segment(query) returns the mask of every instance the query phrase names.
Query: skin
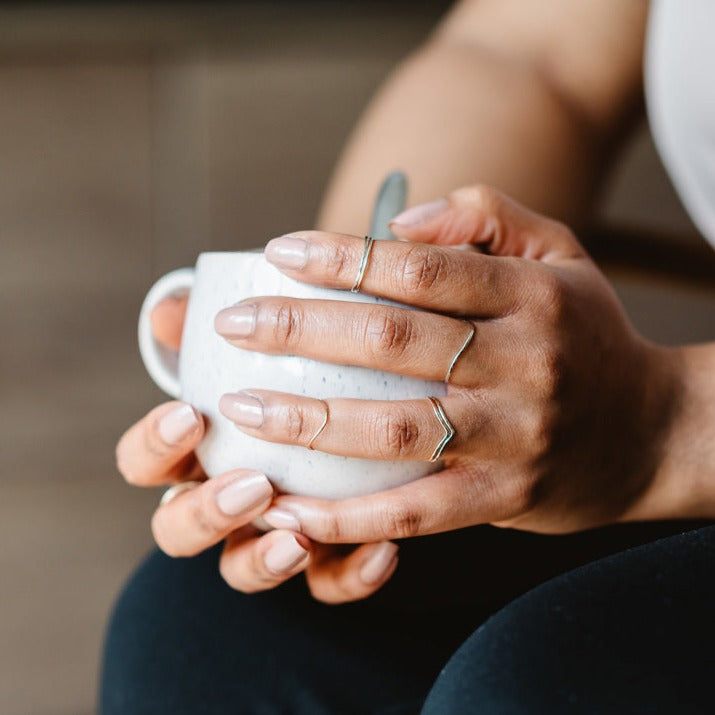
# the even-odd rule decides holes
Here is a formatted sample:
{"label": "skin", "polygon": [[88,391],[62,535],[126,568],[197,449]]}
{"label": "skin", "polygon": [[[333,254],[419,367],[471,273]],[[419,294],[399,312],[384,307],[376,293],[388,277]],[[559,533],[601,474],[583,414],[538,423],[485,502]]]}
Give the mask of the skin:
{"label": "skin", "polygon": [[[130,483],[145,487],[197,481],[197,485],[156,510],[152,524],[158,545],[171,555],[188,556],[226,539],[220,572],[230,585],[246,592],[271,588],[302,571],[315,597],[330,604],[367,597],[388,580],[397,566],[397,554],[389,539],[488,522],[555,534],[622,520],[713,515],[713,346],[667,350],[648,344],[632,330],[606,282],[566,227],[529,212],[484,186],[450,194],[450,212],[420,227],[392,227],[408,244],[383,244],[374,252],[362,288],[422,309],[413,326],[399,315],[311,302],[290,304],[267,297],[254,299],[260,317],[255,337],[240,341],[241,348],[299,354],[439,379],[466,335],[465,318],[474,322],[478,333],[456,365],[444,408],[458,432],[445,454],[445,472],[370,498],[333,502],[280,497],[228,518],[215,507],[221,487],[254,477],[242,469],[206,482],[192,453],[204,433],[202,420],[176,443],[161,438],[160,422],[178,403],[161,405],[127,431],[116,448],[119,470]],[[642,0],[550,0],[532,5],[516,0],[468,0],[458,3],[423,46],[398,67],[359,122],[330,183],[316,226],[327,231],[295,233],[311,244],[305,269],[288,273],[299,280],[342,288],[352,285],[363,242],[337,231],[364,234],[378,181],[397,165],[410,175],[412,204],[447,195],[456,186],[486,181],[540,211],[578,226],[588,216],[604,174],[640,108],[643,39],[647,4]],[[314,446],[325,451],[407,459],[426,459],[441,435],[427,404],[359,405],[358,423],[340,401],[331,401],[331,420]],[[325,408],[308,399],[253,391],[265,407],[263,427],[247,431],[262,439],[305,444],[322,420]],[[153,315],[156,337],[178,349],[186,301],[166,301]],[[265,556],[278,539],[294,539],[307,551],[303,559],[279,574],[266,566]],[[263,536],[248,524],[261,511],[278,529]],[[437,248],[467,241],[487,249],[489,256]],[[326,318],[345,340],[327,346],[320,337]],[[331,542],[366,543],[361,547],[330,546]],[[285,412],[301,417],[286,427]],[[345,438],[348,430],[358,430],[360,440]],[[372,419],[387,429],[368,429]]]}

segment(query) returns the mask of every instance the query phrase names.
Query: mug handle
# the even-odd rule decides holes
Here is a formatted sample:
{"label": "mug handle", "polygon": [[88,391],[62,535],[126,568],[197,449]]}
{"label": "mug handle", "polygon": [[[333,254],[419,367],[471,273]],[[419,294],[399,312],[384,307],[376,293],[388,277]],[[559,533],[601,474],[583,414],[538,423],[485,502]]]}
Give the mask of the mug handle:
{"label": "mug handle", "polygon": [[170,350],[156,341],[153,334],[150,317],[152,310],[162,300],[169,297],[183,295],[190,291],[194,282],[195,268],[183,268],[171,272],[158,279],[146,295],[141,308],[138,326],[138,339],[140,352],[145,368],[158,387],[172,397],[178,399],[181,391],[178,369],[178,352]]}

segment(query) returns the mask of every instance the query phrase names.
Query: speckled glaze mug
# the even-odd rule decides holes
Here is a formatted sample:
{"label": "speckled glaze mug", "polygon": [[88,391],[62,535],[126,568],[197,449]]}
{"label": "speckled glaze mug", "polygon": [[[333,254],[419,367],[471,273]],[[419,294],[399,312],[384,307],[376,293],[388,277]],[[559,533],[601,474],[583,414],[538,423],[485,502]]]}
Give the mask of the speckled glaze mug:
{"label": "speckled glaze mug", "polygon": [[[142,306],[139,322],[139,347],[146,369],[159,387],[172,396],[190,403],[208,417],[208,430],[197,450],[197,455],[207,475],[212,477],[242,466],[263,471],[280,491],[323,498],[343,498],[371,493],[400,485],[434,471],[437,465],[427,462],[395,462],[341,457],[299,447],[263,441],[245,434],[219,412],[217,403],[223,394],[252,388],[285,391],[319,398],[346,397],[369,399],[411,399],[446,395],[446,386],[440,382],[428,382],[405,376],[358,367],[328,364],[296,356],[270,355],[238,349],[230,345],[214,331],[214,316],[222,309],[251,296],[276,295],[373,303],[389,303],[379,298],[302,284],[286,276],[265,260],[262,251],[201,254],[195,269],[181,269],[165,275],[151,288]],[[188,292],[190,296],[179,356],[168,351],[154,341],[149,316],[155,305],[164,298]]]}

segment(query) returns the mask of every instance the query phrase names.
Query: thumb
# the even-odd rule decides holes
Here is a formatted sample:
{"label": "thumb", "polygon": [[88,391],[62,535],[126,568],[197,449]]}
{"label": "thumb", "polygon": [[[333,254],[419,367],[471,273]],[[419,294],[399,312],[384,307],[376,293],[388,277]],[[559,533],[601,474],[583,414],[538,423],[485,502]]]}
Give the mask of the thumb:
{"label": "thumb", "polygon": [[390,224],[391,231],[399,238],[411,241],[451,246],[469,244],[479,246],[492,255],[520,257],[549,262],[585,255],[582,247],[569,229],[561,223],[533,212],[494,188],[482,185],[476,185],[455,190],[448,197],[415,206],[398,215]]}
{"label": "thumb", "polygon": [[158,342],[168,349],[176,351],[180,349],[182,333],[188,302],[188,295],[176,297],[169,297],[162,300],[151,311],[150,318],[153,335]]}

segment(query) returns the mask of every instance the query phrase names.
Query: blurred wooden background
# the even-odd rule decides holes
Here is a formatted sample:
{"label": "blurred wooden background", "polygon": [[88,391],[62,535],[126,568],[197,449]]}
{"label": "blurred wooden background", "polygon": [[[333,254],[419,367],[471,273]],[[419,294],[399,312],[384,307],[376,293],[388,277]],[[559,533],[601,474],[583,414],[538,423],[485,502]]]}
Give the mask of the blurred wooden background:
{"label": "blurred wooden background", "polygon": [[[115,595],[134,564],[151,545],[149,517],[159,495],[125,487],[114,468],[113,444],[126,426],[163,398],[145,375],[136,350],[135,327],[139,304],[152,280],[170,268],[191,264],[201,250],[253,247],[289,229],[309,227],[334,160],[359,111],[389,68],[424,36],[446,3],[267,3],[83,7],[1,6],[0,16],[0,479],[0,713],[13,714],[83,715],[92,712],[103,626]],[[669,236],[671,252],[705,249],[673,194],[644,128],[634,139],[604,199],[600,216],[605,226]],[[620,265],[609,252],[608,272],[637,325],[649,336],[669,343],[715,337],[715,280],[694,283]]]}

